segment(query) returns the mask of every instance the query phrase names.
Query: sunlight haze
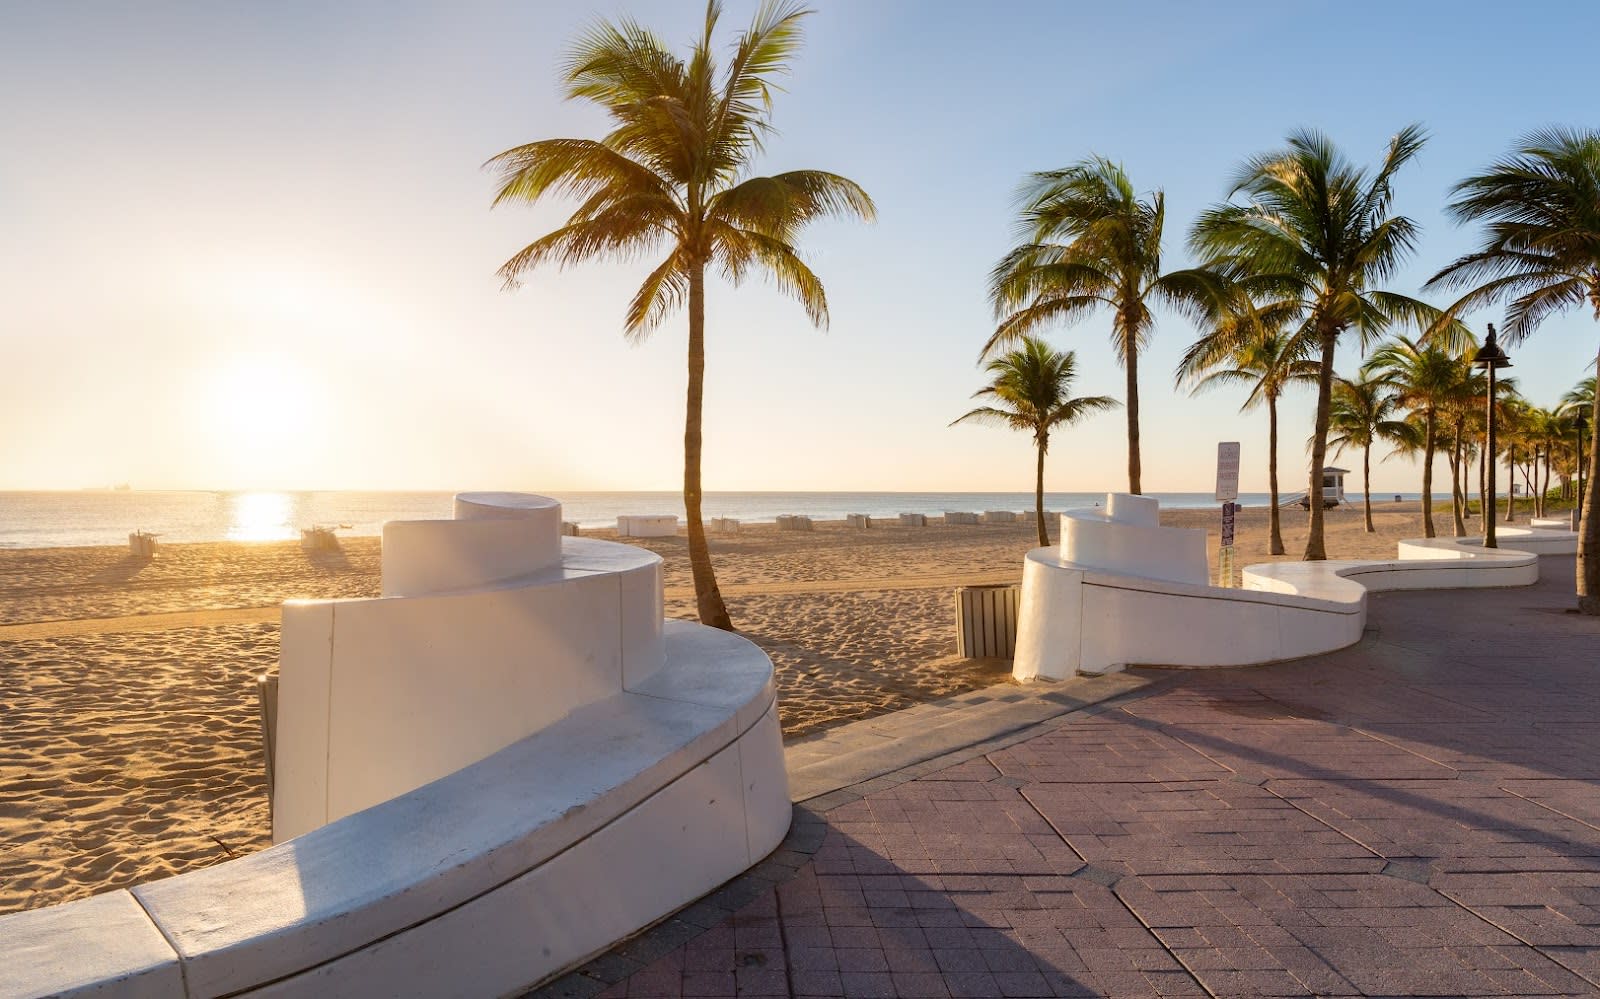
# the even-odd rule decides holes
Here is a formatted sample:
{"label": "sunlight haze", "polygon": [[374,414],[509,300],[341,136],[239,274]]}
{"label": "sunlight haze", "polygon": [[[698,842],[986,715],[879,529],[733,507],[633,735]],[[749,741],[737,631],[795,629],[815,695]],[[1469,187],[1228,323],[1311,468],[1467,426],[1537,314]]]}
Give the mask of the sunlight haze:
{"label": "sunlight haze", "polygon": [[[703,3],[633,0],[627,3],[9,4],[0,9],[0,280],[7,386],[0,399],[0,489],[85,488],[646,490],[681,485],[684,317],[681,310],[639,347],[624,341],[621,316],[646,263],[540,269],[519,291],[503,291],[495,269],[565,217],[560,205],[490,207],[494,181],[480,164],[521,141],[602,134],[599,111],[559,99],[559,54],[593,17],[629,14],[677,43],[693,36]],[[879,222],[819,224],[799,244],[827,287],[832,328],[814,331],[800,306],[760,281],[709,284],[705,486],[712,490],[1028,490],[1033,451],[1026,435],[973,426],[948,427],[983,381],[975,357],[995,325],[986,300],[987,273],[1012,242],[1012,196],[1022,175],[1098,153],[1124,163],[1137,186],[1167,192],[1167,267],[1187,264],[1187,228],[1199,210],[1223,198],[1239,163],[1301,126],[1323,129],[1358,163],[1371,163],[1394,130],[1421,121],[1432,138],[1397,181],[1397,209],[1420,222],[1424,235],[1393,288],[1409,294],[1474,239],[1441,214],[1451,183],[1489,163],[1530,127],[1593,124],[1592,12],[1581,4],[1538,4],[1540,23],[1570,22],[1573,30],[1542,35],[1536,69],[1518,65],[1521,24],[1485,32],[1486,5],[1357,3],[1332,20],[1319,5],[1162,3],[1140,8],[1137,46],[1125,44],[1131,13],[1115,6],[1056,3],[818,2],[759,171],[815,167],[854,178],[877,200]],[[1195,399],[1172,387],[1172,368],[1197,331],[1184,318],[1162,314],[1142,368],[1145,489],[1208,490],[1217,440],[1243,441],[1243,489],[1265,489],[1265,417],[1236,412],[1243,393],[1221,389]],[[1594,357],[1594,319],[1576,308],[1511,350],[1520,389],[1534,404],[1552,407]],[[1122,414],[1097,415],[1055,437],[1046,477],[1050,490],[1120,489],[1126,455]],[[1046,338],[1079,354],[1078,393],[1123,396],[1105,313]],[[1286,488],[1300,483],[1314,395],[1295,389],[1285,396],[1281,454]],[[1374,466],[1376,491],[1417,491],[1416,466],[1397,460]],[[730,1],[724,28],[747,24],[754,4]],[[1360,363],[1353,336],[1341,348],[1341,373]],[[1359,453],[1332,460],[1359,469]]]}

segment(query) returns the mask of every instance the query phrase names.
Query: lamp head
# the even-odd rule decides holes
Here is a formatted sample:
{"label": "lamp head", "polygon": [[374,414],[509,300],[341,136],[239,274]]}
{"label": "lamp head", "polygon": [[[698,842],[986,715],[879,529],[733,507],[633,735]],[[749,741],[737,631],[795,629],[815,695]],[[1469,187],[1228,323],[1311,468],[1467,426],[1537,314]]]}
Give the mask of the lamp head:
{"label": "lamp head", "polygon": [[1512,366],[1508,356],[1497,344],[1497,334],[1494,326],[1491,322],[1488,326],[1487,336],[1483,345],[1476,353],[1471,362],[1474,367],[1489,369],[1500,369]]}

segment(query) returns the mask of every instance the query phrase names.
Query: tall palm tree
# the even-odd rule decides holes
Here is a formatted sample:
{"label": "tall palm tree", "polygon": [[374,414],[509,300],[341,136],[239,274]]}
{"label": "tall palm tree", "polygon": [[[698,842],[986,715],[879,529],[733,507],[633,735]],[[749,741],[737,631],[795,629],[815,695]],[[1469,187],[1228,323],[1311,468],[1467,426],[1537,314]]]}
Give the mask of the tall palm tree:
{"label": "tall palm tree", "polygon": [[1191,345],[1177,368],[1177,381],[1191,383],[1191,393],[1223,385],[1236,385],[1249,390],[1240,412],[1265,404],[1269,426],[1268,459],[1270,506],[1270,555],[1284,555],[1279,504],[1278,457],[1278,399],[1291,384],[1315,382],[1318,367],[1305,358],[1307,343],[1285,328],[1287,316],[1281,313],[1240,311],[1223,313],[1214,329]]}
{"label": "tall palm tree", "polygon": [[1039,338],[1023,337],[1018,348],[991,360],[986,366],[992,381],[972,396],[991,403],[975,408],[953,421],[951,425],[971,421],[995,423],[1031,433],[1037,450],[1035,504],[1038,538],[1041,548],[1049,544],[1044,508],[1044,467],[1052,430],[1073,423],[1094,412],[1115,408],[1117,401],[1105,396],[1073,397],[1070,392],[1076,375],[1075,352],[1057,352]]}
{"label": "tall palm tree", "polygon": [[542,262],[565,266],[600,257],[628,260],[663,254],[625,310],[624,334],[641,341],[673,310],[688,307],[688,379],[684,441],[684,492],[690,557],[700,621],[718,628],[733,628],[714,575],[702,519],[702,428],[706,270],[713,267],[734,285],[753,272],[763,273],[799,301],[814,324],[824,326],[829,318],[823,285],[797,252],[795,241],[806,224],[825,216],[874,217],[874,204],[858,184],[831,173],[805,169],[768,176],[748,176],[753,159],[772,130],[770,112],[775,83],[801,45],[801,21],[809,12],[789,0],[769,0],[731,46],[727,66],[719,68],[711,45],[721,4],[709,0],[702,34],[684,59],[672,53],[658,37],[630,20],[598,23],[569,50],[563,72],[567,98],[597,104],[611,119],[612,129],[600,139],[545,139],[510,149],[487,161],[500,180],[495,204],[565,196],[580,200],[565,225],[536,240],[508,260],[499,271],[509,286]]}
{"label": "tall palm tree", "polygon": [[1436,536],[1433,512],[1433,475],[1440,415],[1455,403],[1461,388],[1461,367],[1459,358],[1432,344],[1423,345],[1403,335],[1377,348],[1362,369],[1363,378],[1378,378],[1389,384],[1395,393],[1397,404],[1419,417],[1422,433],[1422,512],[1424,536],[1431,539]]}
{"label": "tall palm tree", "polygon": [[[1409,297],[1375,289],[1390,277],[1412,251],[1419,229],[1409,217],[1391,214],[1394,175],[1422,148],[1425,137],[1420,126],[1411,125],[1395,135],[1375,172],[1351,164],[1323,134],[1308,130],[1291,133],[1284,148],[1248,159],[1237,176],[1229,201],[1205,211],[1196,222],[1189,241],[1205,268],[1254,279],[1294,310],[1295,334],[1309,340],[1319,358],[1318,391],[1310,458],[1308,497],[1322,496],[1322,470],[1326,457],[1336,348],[1344,332],[1354,330],[1365,344],[1402,320],[1430,329],[1440,321],[1437,311]],[[1305,559],[1326,559],[1323,504],[1312,501]],[[1245,195],[1243,205],[1230,200]]]}
{"label": "tall palm tree", "polygon": [[[1449,212],[1460,223],[1481,223],[1485,235],[1477,250],[1456,260],[1430,279],[1429,285],[1470,290],[1454,308],[1466,309],[1508,299],[1504,334],[1513,345],[1532,333],[1547,315],[1587,304],[1600,322],[1600,131],[1551,128],[1524,135],[1511,154],[1454,186]],[[1580,611],[1600,616],[1600,504],[1590,489],[1582,506],[1576,585]],[[1589,477],[1600,475],[1600,453],[1590,455]]]}
{"label": "tall palm tree", "polygon": [[1377,378],[1348,379],[1340,377],[1334,382],[1330,402],[1329,437],[1327,442],[1336,456],[1348,448],[1362,448],[1362,458],[1365,529],[1368,534],[1375,531],[1372,516],[1370,484],[1370,452],[1375,444],[1386,443],[1404,448],[1411,440],[1411,431],[1403,420],[1395,419],[1399,403],[1388,382]]}
{"label": "tall palm tree", "polygon": [[1205,314],[1210,307],[1212,289],[1204,274],[1194,271],[1161,272],[1165,196],[1159,190],[1141,198],[1121,165],[1094,156],[1061,170],[1031,174],[1018,193],[1020,243],[995,266],[990,276],[990,298],[1000,322],[981,354],[984,358],[1053,322],[1076,322],[1103,308],[1112,311],[1112,344],[1125,371],[1129,492],[1141,493],[1141,467],[1138,377],[1138,358],[1153,334],[1152,304],[1159,302],[1192,314]]}

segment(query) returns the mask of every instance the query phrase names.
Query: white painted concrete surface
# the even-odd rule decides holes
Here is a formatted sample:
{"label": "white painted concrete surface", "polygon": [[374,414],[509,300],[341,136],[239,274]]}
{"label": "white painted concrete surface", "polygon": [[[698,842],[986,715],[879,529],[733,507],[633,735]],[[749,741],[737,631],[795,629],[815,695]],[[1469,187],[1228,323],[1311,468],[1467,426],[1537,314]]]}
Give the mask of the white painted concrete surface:
{"label": "white painted concrete surface", "polygon": [[[1502,539],[1499,551],[1484,550],[1479,539],[1427,539],[1400,542],[1396,561],[1273,562],[1244,569],[1244,590],[1206,586],[1204,533],[1154,527],[1159,511],[1151,498],[1111,496],[1104,510],[1070,511],[1062,516],[1062,546],[1032,550],[1025,559],[1014,676],[1020,680],[1064,678],[1079,673],[1100,674],[1132,665],[1195,667],[1252,665],[1319,654],[1354,644],[1364,632],[1367,592],[1391,589],[1520,586],[1538,581],[1538,555],[1575,551],[1576,535],[1526,530]],[[1201,535],[1198,550],[1189,534]]]}
{"label": "white painted concrete surface", "polygon": [[1209,577],[1205,530],[1159,527],[1159,502],[1149,497],[1108,493],[1106,508],[1066,511],[1060,516],[1060,562],[1127,573],[1132,575],[1205,586]]}
{"label": "white painted concrete surface", "polygon": [[[501,995],[527,989],[684,905],[761,859],[783,839],[791,815],[770,659],[743,638],[686,622],[662,622],[659,559],[634,547],[567,538],[557,561],[520,578],[424,596],[294,603],[285,607],[279,746],[304,740],[292,819],[307,830],[249,857],[122,892],[0,919],[0,996],[156,996]],[[460,524],[540,519],[546,507],[509,502],[507,518],[495,517],[492,500],[474,502]],[[465,545],[440,534],[424,541],[453,574]],[[482,579],[500,572],[503,552],[478,567]],[[316,793],[324,795],[329,821],[317,822]],[[454,754],[465,762],[430,778]],[[559,539],[559,507],[545,527]],[[394,794],[358,807],[363,795]]]}

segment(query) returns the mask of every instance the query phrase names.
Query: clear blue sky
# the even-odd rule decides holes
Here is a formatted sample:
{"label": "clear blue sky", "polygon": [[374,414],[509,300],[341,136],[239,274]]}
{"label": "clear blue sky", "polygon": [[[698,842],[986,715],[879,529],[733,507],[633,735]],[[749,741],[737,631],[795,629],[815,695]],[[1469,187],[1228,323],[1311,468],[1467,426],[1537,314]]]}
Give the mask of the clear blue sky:
{"label": "clear blue sky", "polygon": [[[492,272],[514,250],[560,221],[560,208],[488,210],[492,184],[478,164],[503,148],[540,137],[600,134],[598,112],[559,101],[555,67],[562,47],[595,15],[631,14],[675,42],[693,37],[701,4],[638,1],[624,4],[6,4],[0,10],[0,322],[9,372],[0,404],[0,488],[71,487],[125,481],[148,487],[672,489],[680,478],[683,318],[636,349],[623,344],[619,320],[641,268],[606,264],[542,274],[517,293],[502,293]],[[1167,191],[1170,265],[1182,266],[1188,220],[1224,193],[1236,163],[1301,125],[1325,129],[1357,160],[1370,161],[1397,127],[1421,120],[1433,139],[1399,181],[1398,208],[1423,224],[1422,250],[1395,284],[1407,293],[1471,241],[1440,214],[1448,187],[1536,125],[1596,126],[1592,6],[1573,3],[1158,4],[819,2],[762,170],[821,167],[858,179],[879,202],[879,223],[819,226],[804,243],[830,294],[832,330],[813,332],[799,308],[758,283],[712,293],[706,484],[713,489],[1027,489],[1032,467],[1026,437],[981,427],[945,428],[982,380],[973,359],[991,328],[984,276],[1010,240],[1010,197],[1021,175],[1097,153],[1123,161],[1138,185]],[[1163,317],[1143,371],[1147,490],[1207,489],[1215,440],[1242,439],[1246,489],[1264,487],[1264,420],[1236,415],[1236,395],[1192,399],[1172,389],[1170,370],[1195,331],[1178,317]],[[1577,312],[1550,322],[1514,355],[1525,393],[1547,406],[1576,381],[1593,355],[1600,325]],[[1123,419],[1110,413],[1058,439],[1049,468],[1051,489],[1116,488],[1123,482]],[[1083,394],[1123,394],[1102,317],[1050,336],[1079,351]],[[1300,467],[1312,398],[1288,399],[1282,461]],[[1380,491],[1417,489],[1415,468],[1391,461],[1373,476]],[[731,2],[724,27],[743,27],[754,6]]]}

